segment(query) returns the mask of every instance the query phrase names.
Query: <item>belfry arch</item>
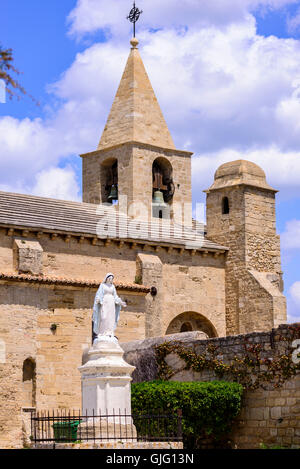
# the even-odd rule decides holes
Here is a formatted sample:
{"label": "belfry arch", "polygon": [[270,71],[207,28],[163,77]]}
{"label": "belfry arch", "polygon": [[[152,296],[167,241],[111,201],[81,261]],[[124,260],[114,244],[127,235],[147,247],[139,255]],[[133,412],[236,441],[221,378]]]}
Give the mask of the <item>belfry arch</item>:
{"label": "belfry arch", "polygon": [[172,186],[173,180],[173,169],[171,164],[169,160],[163,157],[159,157],[154,160],[152,165],[153,181],[153,191],[157,190],[161,190],[164,194],[164,201],[168,202],[173,199],[174,189]]}
{"label": "belfry arch", "polygon": [[190,331],[201,331],[205,333],[210,338],[217,337],[218,335],[215,328],[211,322],[204,316],[199,313],[193,312],[184,312],[175,317],[170,323],[166,331],[166,335]]}
{"label": "belfry arch", "polygon": [[173,181],[173,169],[171,164],[168,159],[162,157],[158,157],[153,161],[152,168],[152,193],[153,211],[152,215],[156,218],[170,218],[170,206],[171,206],[175,190],[175,187]]}
{"label": "belfry arch", "polygon": [[102,203],[115,203],[118,199],[118,160],[115,158],[109,158],[101,163],[101,173],[100,171],[101,179],[101,199]]}

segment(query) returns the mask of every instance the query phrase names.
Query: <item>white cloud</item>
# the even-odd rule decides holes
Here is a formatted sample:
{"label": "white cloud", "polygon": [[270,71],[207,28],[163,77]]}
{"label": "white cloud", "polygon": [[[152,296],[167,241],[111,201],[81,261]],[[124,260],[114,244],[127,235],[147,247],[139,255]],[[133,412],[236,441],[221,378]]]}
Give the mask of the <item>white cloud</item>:
{"label": "white cloud", "polygon": [[80,201],[78,194],[79,194],[79,189],[75,173],[73,169],[69,167],[65,168],[51,168],[47,170],[42,171],[36,175],[36,182],[32,190],[32,194],[45,197],[61,199],[66,200],[75,200]]}
{"label": "white cloud", "polygon": [[300,322],[300,281],[295,281],[292,285],[289,290],[290,296],[288,321],[291,322]]}
{"label": "white cloud", "polygon": [[298,151],[283,153],[278,147],[272,146],[271,147],[252,150],[242,152],[234,149],[225,149],[218,152],[206,153],[200,155],[193,158],[192,164],[193,195],[195,200],[201,198],[201,193],[202,189],[208,189],[213,182],[215,171],[221,164],[239,159],[243,159],[251,161],[259,165],[266,172],[266,180],[273,188],[281,191],[282,198],[290,198],[300,193],[300,159]]}
{"label": "white cloud", "polygon": [[[58,168],[54,169],[62,157],[68,156],[72,150],[76,152],[80,142],[80,131],[74,140],[74,148],[72,144],[73,129],[66,128],[71,123],[70,115],[66,115],[64,106],[52,121],[39,119],[31,120],[27,118],[20,120],[7,116],[0,119],[0,163],[1,167],[0,180],[0,189],[12,192],[26,193],[59,198],[78,199],[79,187],[76,181],[73,188],[69,187],[71,170]],[[59,180],[62,184],[64,177],[66,185],[64,189],[58,185]],[[69,119],[69,123],[63,122],[63,116]],[[74,179],[76,174],[72,169]],[[53,182],[49,179],[53,177]]]}
{"label": "white cloud", "polygon": [[27,193],[43,197],[66,200],[80,201],[81,199],[79,195],[79,187],[74,170],[70,167],[62,168],[53,167],[41,171],[34,175],[33,180],[30,186],[26,186],[22,181],[17,181],[16,183],[8,184],[0,184],[0,190],[6,192]]}
{"label": "white cloud", "polygon": [[[21,176],[25,181],[28,175],[33,175],[47,164],[48,154],[48,148],[51,143],[51,128],[46,128],[43,121],[40,119],[31,120],[28,118],[21,120],[7,116],[0,119],[0,147],[2,182],[5,174],[5,183],[17,183]],[[57,155],[54,147],[54,163],[57,163]]]}
{"label": "white cloud", "polygon": [[[214,171],[225,161],[244,158],[259,164],[266,172],[268,182],[290,197],[300,190],[300,131],[299,126],[300,100],[300,42],[292,39],[266,38],[257,35],[254,17],[249,14],[249,9],[262,5],[276,9],[290,1],[234,1],[237,9],[229,8],[228,1],[206,1],[186,0],[175,5],[168,0],[158,7],[157,0],[153,0],[151,6],[141,1],[140,8],[144,8],[149,27],[159,26],[162,20],[164,29],[153,33],[143,29],[140,34],[140,50],[150,78],[177,147],[196,152],[193,164],[194,196],[198,198],[200,191],[212,183]],[[73,32],[91,31],[99,27],[115,28],[110,29],[109,42],[95,44],[76,56],[74,62],[48,90],[57,98],[57,104],[44,119],[19,120],[8,117],[0,118],[0,159],[1,165],[0,184],[17,188],[24,187],[29,193],[36,185],[35,174],[54,167],[64,158],[96,149],[129,52],[128,31],[123,12],[128,15],[128,3],[121,1],[110,2],[81,0],[71,14]],[[120,42],[121,34],[117,28],[122,22],[127,39]],[[226,8],[231,16],[230,21],[219,19]],[[204,11],[207,19],[200,27],[196,23]],[[188,31],[179,27],[183,24],[189,24]],[[238,11],[247,12],[236,17]],[[169,15],[164,15],[164,9],[169,10]],[[156,21],[159,12],[161,19]]]}
{"label": "white cloud", "polygon": [[296,92],[295,78],[300,77],[300,47],[297,41],[258,37],[255,33],[254,20],[247,23],[231,26],[224,32],[214,29],[203,29],[199,31],[190,31],[181,38],[173,31],[157,33],[144,47],[143,55],[148,66],[154,87],[164,110],[168,113],[167,120],[179,145],[186,140],[192,142],[194,150],[204,152],[228,148],[234,148],[244,151],[252,147],[264,147],[276,144],[283,152],[300,147],[300,136],[298,120],[299,110],[299,98]]}
{"label": "white cloud", "polygon": [[286,223],[286,227],[284,233],[281,234],[281,245],[283,249],[288,249],[286,250],[295,249],[300,249],[300,220],[292,219],[294,220],[291,220]]}
{"label": "white cloud", "polygon": [[[263,167],[267,174],[268,181],[277,188],[290,193],[300,186],[300,159],[297,154],[300,144],[299,120],[300,46],[298,41],[258,37],[255,31],[255,23],[252,17],[242,24],[229,26],[225,32],[212,27],[181,34],[173,30],[158,32],[154,34],[144,33],[141,42],[142,56],[177,147],[194,151],[196,156],[193,165],[196,185],[206,189],[207,181],[212,180],[214,170],[225,161],[242,158],[251,160]],[[124,67],[128,52],[127,43],[118,48],[113,39],[109,43],[95,45],[78,55],[76,60],[53,89],[61,97],[68,100],[57,121],[69,121],[71,111],[74,125],[67,132],[73,136],[68,139],[78,143],[81,152],[96,148]],[[86,133],[86,139],[79,139],[79,132]]]}
{"label": "white cloud", "polygon": [[292,297],[295,302],[299,307],[300,309],[300,281],[297,281],[291,286],[290,291]]}
{"label": "white cloud", "polygon": [[[150,0],[138,0],[137,7],[144,12],[138,24],[139,31],[151,28],[175,28],[186,26],[190,28],[215,25],[219,27],[243,20],[249,15],[249,11],[260,9],[278,9],[297,2],[297,0],[185,0]],[[132,30],[130,24],[124,20],[128,15],[130,6],[126,0],[116,0],[109,2],[105,0],[79,0],[69,16],[70,34],[78,37],[100,30],[104,31],[108,36],[118,36],[120,40]]]}
{"label": "white cloud", "polygon": [[298,8],[295,15],[288,18],[287,23],[287,28],[290,34],[296,33],[299,30],[300,26],[300,8]]}

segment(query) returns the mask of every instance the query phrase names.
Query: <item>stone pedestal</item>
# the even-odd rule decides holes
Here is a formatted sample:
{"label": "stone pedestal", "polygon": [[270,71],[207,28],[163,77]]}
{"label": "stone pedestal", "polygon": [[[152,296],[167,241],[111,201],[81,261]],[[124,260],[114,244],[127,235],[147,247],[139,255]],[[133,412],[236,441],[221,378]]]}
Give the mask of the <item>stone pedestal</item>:
{"label": "stone pedestal", "polygon": [[[96,340],[88,353],[88,360],[83,366],[79,367],[82,383],[82,414],[91,416],[96,415],[124,414],[131,415],[131,391],[130,384],[132,379],[131,375],[135,368],[124,361],[123,356],[124,352],[115,338],[101,338]],[[128,424],[128,418],[126,422],[112,417],[107,421]]]}

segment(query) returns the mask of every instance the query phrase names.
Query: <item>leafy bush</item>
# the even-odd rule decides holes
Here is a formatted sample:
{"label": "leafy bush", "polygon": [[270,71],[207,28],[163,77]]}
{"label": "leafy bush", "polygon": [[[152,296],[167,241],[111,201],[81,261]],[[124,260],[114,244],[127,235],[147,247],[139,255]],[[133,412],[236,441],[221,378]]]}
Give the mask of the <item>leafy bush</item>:
{"label": "leafy bush", "polygon": [[241,406],[241,400],[243,389],[239,383],[218,381],[210,382],[186,382],[164,381],[153,381],[132,384],[132,414],[150,414],[163,412],[169,414],[176,414],[177,410],[181,409],[183,414],[182,423],[184,446],[188,448],[196,447],[202,438],[210,437],[212,441],[219,441],[229,431],[235,417],[239,414]]}

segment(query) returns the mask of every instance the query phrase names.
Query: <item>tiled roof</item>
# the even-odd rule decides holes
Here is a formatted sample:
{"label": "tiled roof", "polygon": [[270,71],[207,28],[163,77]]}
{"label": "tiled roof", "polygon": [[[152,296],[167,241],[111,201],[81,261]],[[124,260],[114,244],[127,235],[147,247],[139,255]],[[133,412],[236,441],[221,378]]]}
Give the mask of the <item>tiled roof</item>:
{"label": "tiled roof", "polygon": [[[0,273],[0,280],[15,281],[23,282],[44,284],[55,285],[74,286],[83,287],[98,288],[101,282],[98,280],[72,279],[62,277],[40,276],[35,276],[27,274],[5,273]],[[148,293],[151,289],[143,285],[126,283],[115,282],[115,285],[118,290],[122,290],[133,291],[143,293]]]}
{"label": "tiled roof", "polygon": [[0,226],[64,233],[98,237],[102,239],[118,239],[151,242],[158,244],[174,245],[191,249],[197,249],[217,251],[224,251],[229,249],[207,239],[197,230],[192,227],[184,228],[177,224],[157,219],[157,224],[151,225],[146,222],[137,222],[126,215],[115,211],[110,207],[99,205],[53,199],[29,195],[4,192],[0,192]]}

